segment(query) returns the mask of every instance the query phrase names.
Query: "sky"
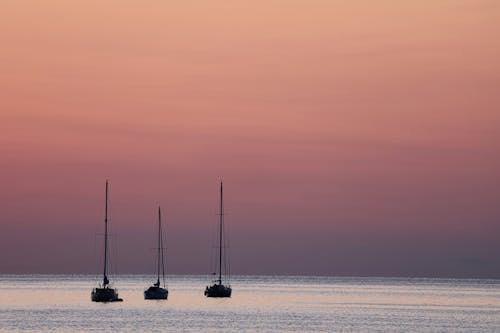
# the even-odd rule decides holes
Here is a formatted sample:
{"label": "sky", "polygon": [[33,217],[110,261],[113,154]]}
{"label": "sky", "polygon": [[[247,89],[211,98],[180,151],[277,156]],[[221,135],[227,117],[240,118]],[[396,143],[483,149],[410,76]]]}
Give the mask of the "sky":
{"label": "sky", "polygon": [[168,273],[176,274],[203,274],[211,272],[210,260],[217,220],[218,180],[224,180],[227,231],[232,274],[265,274],[500,278],[500,2],[483,0],[393,1],[290,0],[242,1],[74,0],[1,0],[0,13],[0,273],[97,273],[103,226],[105,179],[110,181],[110,222],[114,266],[117,273],[147,273],[153,271],[156,212],[160,203],[165,213]]}

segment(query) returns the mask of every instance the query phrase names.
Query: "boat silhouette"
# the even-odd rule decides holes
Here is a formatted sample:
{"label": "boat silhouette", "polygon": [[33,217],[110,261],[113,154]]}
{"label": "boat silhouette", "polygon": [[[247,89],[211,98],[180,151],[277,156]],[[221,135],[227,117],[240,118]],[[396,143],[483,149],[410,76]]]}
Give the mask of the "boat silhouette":
{"label": "boat silhouette", "polygon": [[[165,286],[165,268],[164,261],[163,242],[163,238],[161,213],[161,209],[162,208],[158,207],[158,246],[157,251],[157,280],[154,284],[144,291],[144,298],[148,300],[155,299],[168,299],[168,290]],[[163,283],[163,287],[161,287],[160,280],[160,271],[161,269]]]}
{"label": "boat silhouette", "polygon": [[124,300],[118,297],[118,293],[116,289],[110,287],[110,282],[107,276],[107,268],[108,246],[108,195],[109,189],[108,180],[106,180],[105,197],[105,216],[104,223],[105,227],[104,240],[104,260],[103,279],[102,284],[92,290],[91,296],[91,300],[95,302],[120,302]]}
{"label": "boat silhouette", "polygon": [[223,229],[224,220],[223,197],[223,184],[221,180],[220,187],[220,196],[219,219],[219,232],[218,263],[218,277],[212,285],[206,287],[204,295],[208,297],[231,297],[232,290],[230,285],[224,285],[222,282],[222,265],[223,257],[225,261],[227,260],[226,256],[223,256],[223,249],[226,249],[223,247],[224,227]]}

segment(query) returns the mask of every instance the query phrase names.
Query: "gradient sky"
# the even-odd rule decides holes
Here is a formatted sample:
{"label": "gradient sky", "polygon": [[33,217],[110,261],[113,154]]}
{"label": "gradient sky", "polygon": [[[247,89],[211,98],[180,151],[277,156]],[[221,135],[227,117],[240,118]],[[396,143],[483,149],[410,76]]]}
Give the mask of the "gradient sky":
{"label": "gradient sky", "polygon": [[152,271],[156,205],[161,202],[167,217],[169,273],[208,273],[212,236],[216,218],[218,176],[224,176],[232,273],[400,276],[500,277],[500,2],[483,0],[413,1],[268,0],[264,1],[1,0],[0,9],[0,273],[96,273],[95,235],[103,229],[104,179],[110,178],[111,226],[116,235],[118,273],[148,272]]}

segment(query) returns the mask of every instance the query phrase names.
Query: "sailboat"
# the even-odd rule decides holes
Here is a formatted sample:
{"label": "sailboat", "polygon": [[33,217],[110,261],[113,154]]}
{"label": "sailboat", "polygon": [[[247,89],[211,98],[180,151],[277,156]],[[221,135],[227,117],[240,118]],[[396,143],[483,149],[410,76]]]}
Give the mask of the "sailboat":
{"label": "sailboat", "polygon": [[[168,291],[165,287],[165,268],[164,264],[163,243],[163,238],[161,222],[161,209],[162,208],[158,207],[158,235],[157,272],[157,280],[154,284],[144,291],[144,299],[168,299]],[[160,286],[160,269],[161,269],[163,280],[163,287]]]}
{"label": "sailboat", "polygon": [[[219,255],[218,266],[219,270],[218,275],[218,279],[215,280],[213,285],[206,287],[204,294],[208,297],[231,297],[232,288],[228,285],[227,286],[222,284],[222,269],[223,247],[223,229],[224,218],[223,203],[223,185],[221,180],[220,187],[220,200],[219,223],[219,249],[218,253]],[[225,256],[223,260],[226,260]]]}
{"label": "sailboat", "polygon": [[119,302],[124,301],[119,297],[116,289],[110,287],[110,282],[107,276],[107,266],[108,244],[108,230],[107,226],[108,222],[108,191],[109,187],[108,182],[106,179],[105,200],[105,216],[104,223],[105,227],[104,242],[104,261],[103,280],[102,284],[92,290],[91,296],[91,300],[95,302]]}

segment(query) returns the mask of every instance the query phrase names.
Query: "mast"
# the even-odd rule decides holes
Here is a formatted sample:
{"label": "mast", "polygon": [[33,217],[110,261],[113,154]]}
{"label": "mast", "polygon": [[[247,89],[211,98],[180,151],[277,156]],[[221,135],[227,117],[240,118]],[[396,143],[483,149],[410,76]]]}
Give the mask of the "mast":
{"label": "mast", "polygon": [[109,281],[107,277],[107,252],[108,246],[107,241],[107,237],[108,209],[108,189],[109,185],[108,184],[108,180],[106,180],[105,195],[105,230],[104,251],[104,261],[103,282],[103,287],[106,287],[109,283]]}
{"label": "mast", "polygon": [[160,222],[160,241],[161,255],[162,271],[162,275],[163,287],[165,287],[165,270],[164,257],[163,234],[163,229]]}
{"label": "mast", "polygon": [[222,248],[223,228],[223,184],[221,180],[220,189],[220,202],[219,227],[219,277],[218,281],[220,286],[222,283],[222,277],[221,279],[222,273]]}
{"label": "mast", "polygon": [[159,280],[160,274],[160,260],[162,259],[161,256],[161,231],[161,209],[159,205],[158,212],[158,248],[157,267],[157,283],[156,283],[159,288],[160,284],[160,278]]}

